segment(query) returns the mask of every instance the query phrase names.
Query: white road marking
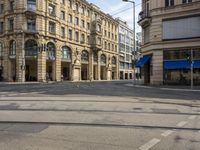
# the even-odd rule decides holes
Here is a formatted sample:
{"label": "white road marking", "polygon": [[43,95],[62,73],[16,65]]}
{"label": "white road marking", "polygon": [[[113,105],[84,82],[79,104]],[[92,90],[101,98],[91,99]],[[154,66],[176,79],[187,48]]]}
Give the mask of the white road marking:
{"label": "white road marking", "polygon": [[164,132],[161,134],[161,135],[165,137],[166,137],[173,133],[174,132],[176,132],[172,130],[168,130]]}
{"label": "white road marking", "polygon": [[141,150],[148,150],[155,145],[160,142],[160,139],[155,138],[151,140],[145,144],[138,148]]}
{"label": "white road marking", "polygon": [[182,127],[188,123],[186,121],[182,121],[178,123],[177,126],[178,127]]}
{"label": "white road marking", "polygon": [[192,120],[196,118],[196,116],[195,115],[189,116],[188,120],[189,119]]}

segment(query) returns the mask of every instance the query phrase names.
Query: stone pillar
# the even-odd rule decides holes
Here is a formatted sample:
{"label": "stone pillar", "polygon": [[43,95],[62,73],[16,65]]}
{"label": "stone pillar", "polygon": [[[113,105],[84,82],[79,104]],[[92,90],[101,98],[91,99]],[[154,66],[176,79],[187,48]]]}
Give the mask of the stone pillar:
{"label": "stone pillar", "polygon": [[46,52],[42,51],[42,52],[38,54],[38,66],[37,77],[39,82],[45,82],[46,80]]}
{"label": "stone pillar", "polygon": [[88,76],[89,80],[94,80],[93,69],[93,52],[90,52],[89,57],[89,62],[88,67],[89,65],[89,71]]}
{"label": "stone pillar", "polygon": [[119,65],[119,58],[117,54],[116,59],[116,78],[114,79],[119,80],[120,78]]}
{"label": "stone pillar", "polygon": [[55,63],[54,67],[55,65],[55,81],[61,81],[61,51],[57,46],[56,51],[56,55],[55,53],[56,56]]}
{"label": "stone pillar", "polygon": [[101,52],[98,52],[98,57],[97,68],[97,72],[98,80],[101,80]]}
{"label": "stone pillar", "polygon": [[[16,81],[19,82],[24,82],[25,80],[25,52],[23,52],[24,50],[24,40],[21,41],[21,38],[17,40],[16,43]],[[22,38],[23,40],[23,37]]]}
{"label": "stone pillar", "polygon": [[72,80],[75,81],[80,81],[81,79],[81,68],[80,57],[81,59],[80,55],[81,55],[79,51],[78,50],[74,53],[76,54],[72,56]]}
{"label": "stone pillar", "polygon": [[152,67],[150,67],[150,69],[154,69],[152,71],[153,74],[150,77],[150,84],[157,85],[163,84],[163,51],[161,50],[157,51],[154,51],[151,62]]}
{"label": "stone pillar", "polygon": [[9,43],[8,42],[4,42],[3,51],[3,75],[4,81],[11,81],[11,78],[9,78]]}

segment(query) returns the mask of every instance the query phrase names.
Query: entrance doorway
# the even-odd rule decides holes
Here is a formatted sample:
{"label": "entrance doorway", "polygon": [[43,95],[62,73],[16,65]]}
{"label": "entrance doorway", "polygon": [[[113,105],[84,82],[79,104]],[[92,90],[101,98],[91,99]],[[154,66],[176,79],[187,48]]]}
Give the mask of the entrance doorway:
{"label": "entrance doorway", "polygon": [[82,64],[81,67],[81,79],[84,80],[88,80],[88,65],[86,64]]}
{"label": "entrance doorway", "polygon": [[71,73],[70,69],[71,67],[70,66],[71,64],[67,62],[62,62],[61,66],[62,70],[61,71],[63,78],[63,80],[71,80]]}
{"label": "entrance doorway", "polygon": [[148,61],[144,66],[144,84],[150,84],[150,70],[151,72],[150,67],[150,61]]}

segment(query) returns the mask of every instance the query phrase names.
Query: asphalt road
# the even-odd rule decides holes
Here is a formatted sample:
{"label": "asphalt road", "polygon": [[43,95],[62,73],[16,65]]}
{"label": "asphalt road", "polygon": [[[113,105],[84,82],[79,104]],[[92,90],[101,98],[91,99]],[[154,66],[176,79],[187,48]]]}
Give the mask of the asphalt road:
{"label": "asphalt road", "polygon": [[78,83],[70,82],[46,84],[0,84],[0,150],[200,150],[200,91],[179,90],[147,87],[137,87],[131,86],[127,80],[126,82],[82,82]]}

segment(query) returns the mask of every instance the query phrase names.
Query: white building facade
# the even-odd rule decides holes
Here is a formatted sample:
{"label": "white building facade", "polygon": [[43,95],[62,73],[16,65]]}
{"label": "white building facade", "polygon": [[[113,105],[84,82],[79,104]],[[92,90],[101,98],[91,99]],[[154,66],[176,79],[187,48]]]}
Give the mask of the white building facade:
{"label": "white building facade", "polygon": [[126,24],[128,23],[118,18],[117,20],[119,24],[119,71],[120,79],[123,80],[133,79],[133,59],[134,41],[135,41],[134,34],[133,30]]}

